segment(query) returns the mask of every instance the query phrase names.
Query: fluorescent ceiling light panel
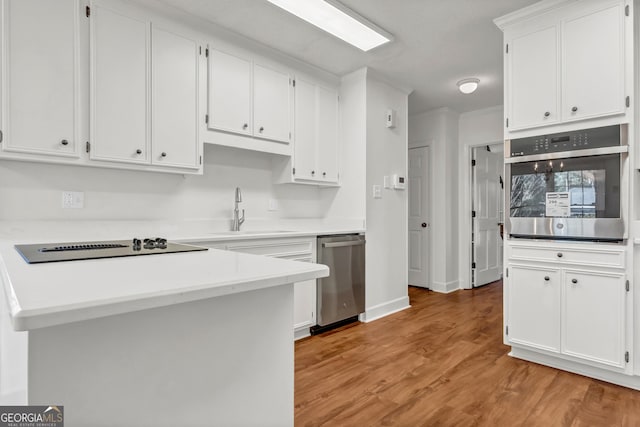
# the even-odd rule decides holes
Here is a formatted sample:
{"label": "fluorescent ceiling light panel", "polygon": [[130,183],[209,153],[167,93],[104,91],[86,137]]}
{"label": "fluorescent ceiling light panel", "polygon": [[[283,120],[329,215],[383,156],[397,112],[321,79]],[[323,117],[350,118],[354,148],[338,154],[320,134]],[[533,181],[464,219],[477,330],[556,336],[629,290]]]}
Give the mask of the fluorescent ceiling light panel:
{"label": "fluorescent ceiling light panel", "polygon": [[390,41],[394,39],[390,34],[376,26],[348,8],[334,0],[267,0],[273,4],[360,49],[365,52]]}

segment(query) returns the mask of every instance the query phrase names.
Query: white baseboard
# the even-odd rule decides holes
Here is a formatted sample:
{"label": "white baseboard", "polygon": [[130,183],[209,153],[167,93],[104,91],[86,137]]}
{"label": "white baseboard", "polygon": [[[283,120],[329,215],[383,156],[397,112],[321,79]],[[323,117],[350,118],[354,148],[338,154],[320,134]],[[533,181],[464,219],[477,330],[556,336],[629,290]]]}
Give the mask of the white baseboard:
{"label": "white baseboard", "polygon": [[435,292],[444,293],[449,293],[460,289],[460,285],[458,280],[447,282],[439,282],[433,281],[430,289]]}
{"label": "white baseboard", "polygon": [[298,328],[294,329],[294,340],[296,340],[310,336],[310,331],[309,327],[305,327],[301,328]]}
{"label": "white baseboard", "polygon": [[558,358],[519,348],[513,347],[509,355],[516,358],[562,370],[607,382],[634,389],[640,391],[640,377],[611,371]]}
{"label": "white baseboard", "polygon": [[366,311],[359,316],[359,320],[363,322],[370,322],[389,315],[397,312],[401,311],[410,307],[409,300],[409,296],[403,297],[367,308]]}

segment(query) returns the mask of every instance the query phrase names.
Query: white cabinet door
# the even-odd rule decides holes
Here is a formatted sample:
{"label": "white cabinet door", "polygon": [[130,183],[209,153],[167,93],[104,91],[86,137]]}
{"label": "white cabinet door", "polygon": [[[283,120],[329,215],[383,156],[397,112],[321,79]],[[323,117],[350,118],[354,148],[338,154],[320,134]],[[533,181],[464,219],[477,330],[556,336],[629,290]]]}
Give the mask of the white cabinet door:
{"label": "white cabinet door", "polygon": [[624,74],[624,15],[622,3],[605,9],[593,12],[581,17],[563,22],[563,49],[562,53],[563,75],[563,96],[562,115],[565,120],[570,120],[622,113],[625,111]]}
{"label": "white cabinet door", "polygon": [[208,59],[208,97],[208,128],[251,135],[253,131],[252,122],[252,108],[251,61],[210,48]]}
{"label": "white cabinet door", "polygon": [[562,345],[562,353],[620,368],[625,367],[624,356],[624,341],[625,299],[626,293],[624,276],[620,274],[613,274],[566,270],[564,284],[564,301],[562,309],[563,340]]}
{"label": "white cabinet door", "polygon": [[0,129],[3,133],[2,151],[79,158],[82,143],[79,139],[79,29],[80,9],[79,2],[74,0],[61,0],[53,2],[46,0],[16,1],[3,0],[0,4],[2,15],[0,33],[2,53],[2,68],[1,107]]}
{"label": "white cabinet door", "polygon": [[91,119],[90,123],[92,148],[91,159],[135,163],[150,163],[149,103],[149,61],[150,23],[111,10],[101,5],[94,4],[90,20],[91,44]]}
{"label": "white cabinet door", "polygon": [[560,334],[561,275],[558,269],[530,266],[511,265],[509,269],[508,287],[508,338],[511,343],[524,345],[554,352],[560,352]]}
{"label": "white cabinet door", "polygon": [[[294,330],[307,329],[316,324],[316,280],[309,280],[307,281],[295,283],[294,288]],[[309,257],[303,258],[295,258],[296,261],[315,262]]]}
{"label": "white cabinet door", "polygon": [[509,42],[509,51],[506,55],[508,67],[507,87],[509,110],[508,115],[509,123],[508,127],[512,130],[550,124],[558,122],[560,118],[558,99],[559,90],[558,79],[558,44],[557,26],[552,26],[532,33],[517,37]]}
{"label": "white cabinet door", "polygon": [[316,151],[317,159],[317,175],[319,179],[332,182],[338,182],[338,152],[339,142],[338,119],[338,95],[336,91],[319,86],[317,86],[317,147]]}
{"label": "white cabinet door", "polygon": [[195,41],[167,31],[153,27],[152,36],[152,163],[157,165],[197,168],[199,151],[197,134],[198,122],[197,106],[198,98],[198,46]]}
{"label": "white cabinet door", "polygon": [[303,179],[310,180],[316,177],[316,141],[317,137],[316,124],[318,107],[316,101],[316,85],[301,79],[296,79],[295,96],[295,116],[294,120],[295,126],[294,156],[293,167],[295,170],[293,175],[295,179]]}
{"label": "white cabinet door", "polygon": [[289,74],[277,71],[254,63],[253,74],[253,130],[254,136],[267,139],[289,143],[291,134],[291,105],[290,94],[291,80]]}

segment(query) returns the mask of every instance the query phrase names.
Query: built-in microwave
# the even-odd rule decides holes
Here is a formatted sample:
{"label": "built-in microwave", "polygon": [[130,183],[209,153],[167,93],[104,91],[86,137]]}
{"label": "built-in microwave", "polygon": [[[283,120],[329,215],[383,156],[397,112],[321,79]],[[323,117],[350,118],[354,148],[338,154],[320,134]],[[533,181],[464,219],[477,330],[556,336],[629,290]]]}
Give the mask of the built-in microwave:
{"label": "built-in microwave", "polygon": [[627,238],[623,208],[624,195],[622,173],[628,150],[626,125],[610,126],[509,140],[505,141],[505,169],[507,188],[505,192],[508,220],[505,225],[509,237],[620,242]]}

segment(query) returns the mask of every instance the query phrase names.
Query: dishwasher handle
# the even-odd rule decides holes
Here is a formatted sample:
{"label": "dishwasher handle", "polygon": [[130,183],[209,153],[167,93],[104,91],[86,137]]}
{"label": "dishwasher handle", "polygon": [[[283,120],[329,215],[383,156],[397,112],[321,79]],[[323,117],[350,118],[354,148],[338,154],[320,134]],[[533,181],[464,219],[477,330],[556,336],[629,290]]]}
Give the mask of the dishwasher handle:
{"label": "dishwasher handle", "polygon": [[336,242],[322,243],[322,247],[327,248],[341,247],[356,246],[364,245],[367,242],[364,240],[360,240],[358,241],[348,241]]}

